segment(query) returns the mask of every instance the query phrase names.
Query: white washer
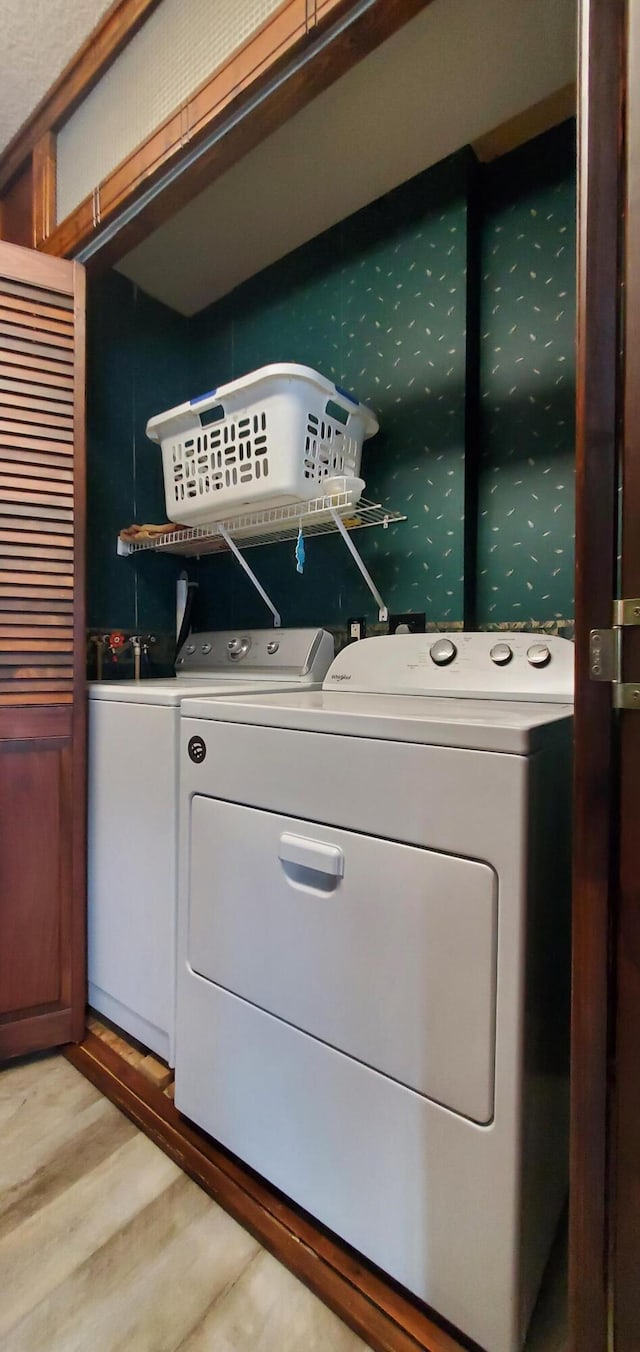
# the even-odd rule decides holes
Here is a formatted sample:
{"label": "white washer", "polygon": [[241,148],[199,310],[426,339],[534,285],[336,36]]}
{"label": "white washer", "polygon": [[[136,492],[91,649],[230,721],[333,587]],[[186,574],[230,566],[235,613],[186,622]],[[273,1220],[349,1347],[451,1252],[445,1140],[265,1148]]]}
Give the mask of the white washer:
{"label": "white washer", "polygon": [[89,687],[88,895],[88,972],[90,1005],[170,1063],[174,1064],[175,990],[175,940],[177,868],[177,799],[180,702],[188,695],[246,693],[259,690],[310,689],[320,683],[334,654],[333,637],[323,630],[293,629],[191,635],[176,662],[176,678],[94,683]]}
{"label": "white washer", "polygon": [[[191,699],[182,704],[180,889],[178,955],[176,1103],[182,1112],[489,1352],[520,1349],[566,1192],[570,812],[573,646],[563,638],[475,634],[373,638],[350,646],[332,664],[321,691],[212,701]],[[197,763],[189,757],[199,745],[207,752]]]}

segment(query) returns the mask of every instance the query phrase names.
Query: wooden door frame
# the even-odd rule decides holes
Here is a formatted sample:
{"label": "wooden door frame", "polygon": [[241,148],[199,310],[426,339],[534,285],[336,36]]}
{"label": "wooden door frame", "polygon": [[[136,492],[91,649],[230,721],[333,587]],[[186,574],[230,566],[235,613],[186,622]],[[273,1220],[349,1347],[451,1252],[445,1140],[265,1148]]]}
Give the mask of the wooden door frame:
{"label": "wooden door frame", "polygon": [[[616,594],[617,442],[620,407],[619,373],[621,209],[624,189],[622,153],[625,86],[623,65],[629,0],[579,0],[581,25],[579,116],[579,301],[577,376],[576,700],[574,926],[572,1016],[572,1110],[570,1248],[570,1312],[572,1352],[602,1352],[606,1346],[613,1261],[611,1237],[617,1223],[617,1250],[634,1236],[617,1215],[613,1226],[610,1211],[612,1141],[620,1154],[632,1139],[623,1133],[637,1104],[619,1093],[613,1133],[611,1092],[614,1039],[613,985],[617,911],[617,847],[613,806],[616,800],[615,727],[609,687],[588,679],[588,630],[611,625],[612,602]],[[629,436],[640,414],[632,402],[640,396],[640,375],[627,384],[627,426]],[[632,980],[618,1005],[618,1047],[631,1051],[620,1037],[620,1021],[638,992]],[[640,296],[627,330],[628,351],[637,331]],[[630,891],[623,847],[623,887]],[[43,154],[43,180],[50,183],[49,167]],[[78,822],[78,860],[83,830]],[[626,935],[623,913],[619,934]],[[629,139],[632,154],[637,141]]]}
{"label": "wooden door frame", "polygon": [[610,685],[589,679],[589,631],[594,628],[611,629],[617,586],[618,445],[620,412],[621,228],[624,187],[625,56],[628,0],[580,0],[580,28],[576,497],[576,653],[574,838],[569,1272],[570,1352],[605,1352],[608,1342],[612,1283],[611,1164],[612,1080],[615,1063],[614,1015],[617,831],[616,727]]}
{"label": "wooden door frame", "polygon": [[[620,836],[616,902],[615,1063],[611,1141],[612,1205],[612,1326],[617,1352],[635,1352],[640,1345],[640,1072],[639,1068],[640,1024],[640,862],[637,842],[640,802],[640,710],[626,709],[618,714],[618,816]],[[640,598],[640,52],[640,9],[636,1],[628,4],[626,43],[626,70],[624,232],[624,361],[623,416],[620,463],[622,491],[620,519],[620,597]],[[636,624],[623,628],[621,679],[640,689],[640,626]]]}

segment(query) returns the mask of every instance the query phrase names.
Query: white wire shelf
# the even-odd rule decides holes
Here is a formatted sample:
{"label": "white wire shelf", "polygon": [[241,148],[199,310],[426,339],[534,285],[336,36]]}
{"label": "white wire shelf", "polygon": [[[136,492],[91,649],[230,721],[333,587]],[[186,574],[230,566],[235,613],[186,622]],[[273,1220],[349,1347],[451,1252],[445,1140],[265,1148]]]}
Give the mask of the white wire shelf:
{"label": "white wire shelf", "polygon": [[295,540],[301,527],[305,537],[339,532],[334,513],[340,518],[343,525],[349,532],[366,527],[379,526],[384,528],[407,519],[405,515],[363,498],[354,503],[352,492],[341,492],[317,498],[306,503],[256,511],[205,527],[180,528],[139,541],[118,541],[118,554],[126,555],[148,551],[169,553],[181,556],[200,556],[227,551],[229,547],[225,536],[229,537],[244,549]]}
{"label": "white wire shelf", "polygon": [[406,516],[359,497],[346,478],[343,489],[307,502],[252,512],[205,527],[181,527],[144,540],[118,541],[118,554],[129,555],[147,551],[168,553],[180,556],[200,556],[226,551],[231,552],[271,612],[275,628],[281,626],[280,614],[244,556],[246,550],[260,546],[295,540],[301,528],[304,536],[339,533],[377,604],[380,621],[388,619],[388,611],[381,595],[351,536],[352,532],[364,527],[379,526],[386,529],[390,524],[406,520]]}

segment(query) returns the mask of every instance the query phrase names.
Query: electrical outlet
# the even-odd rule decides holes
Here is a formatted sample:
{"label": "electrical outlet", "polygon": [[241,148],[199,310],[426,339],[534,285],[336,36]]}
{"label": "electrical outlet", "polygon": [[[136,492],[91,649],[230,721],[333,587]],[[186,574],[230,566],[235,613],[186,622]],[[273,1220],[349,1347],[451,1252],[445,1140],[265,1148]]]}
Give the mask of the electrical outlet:
{"label": "electrical outlet", "polygon": [[347,629],[349,642],[360,640],[366,638],[366,621],[365,617],[356,617],[348,620],[348,624]]}
{"label": "electrical outlet", "polygon": [[388,622],[388,634],[403,633],[424,633],[426,626],[426,616],[424,612],[409,612],[405,613],[390,614]]}

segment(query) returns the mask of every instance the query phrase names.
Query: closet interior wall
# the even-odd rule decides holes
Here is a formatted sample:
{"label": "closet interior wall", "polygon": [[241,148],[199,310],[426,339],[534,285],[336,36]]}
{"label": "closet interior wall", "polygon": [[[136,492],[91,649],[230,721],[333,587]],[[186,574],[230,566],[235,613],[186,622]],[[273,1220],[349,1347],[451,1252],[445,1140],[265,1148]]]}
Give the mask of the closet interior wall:
{"label": "closet interior wall", "polygon": [[[151,555],[115,560],[116,532],[130,521],[165,519],[160,453],[143,435],[147,417],[270,361],[303,361],[351,389],[376,410],[382,429],[362,455],[367,496],[406,513],[407,522],[359,534],[359,547],[392,611],[425,611],[428,624],[460,628],[471,610],[481,626],[536,625],[570,633],[573,616],[573,496],[575,361],[575,124],[571,120],[489,165],[479,167],[469,148],[449,157],[276,263],[189,320],[150,299],[119,274],[111,272],[92,285],[89,313],[89,625],[171,629],[179,560]],[[351,614],[377,621],[368,592],[336,537],[309,539],[304,576],[297,574],[291,545],[275,545],[251,555],[262,582],[276,600],[285,624],[325,624],[341,630]],[[232,559],[218,556],[188,563],[200,586],[196,623],[216,628],[268,624],[269,614]],[[464,511],[477,502],[477,517]]]}

